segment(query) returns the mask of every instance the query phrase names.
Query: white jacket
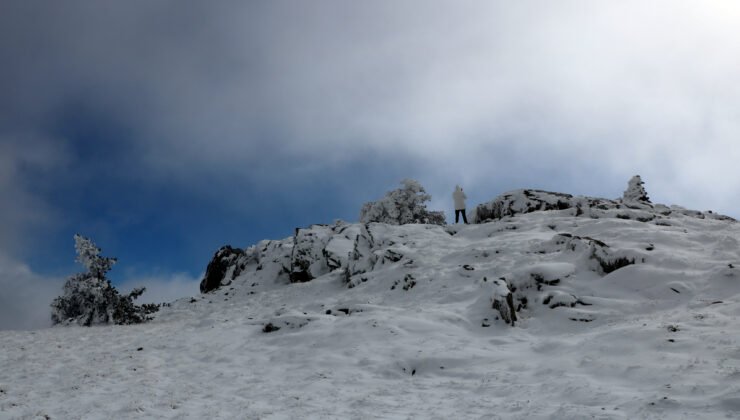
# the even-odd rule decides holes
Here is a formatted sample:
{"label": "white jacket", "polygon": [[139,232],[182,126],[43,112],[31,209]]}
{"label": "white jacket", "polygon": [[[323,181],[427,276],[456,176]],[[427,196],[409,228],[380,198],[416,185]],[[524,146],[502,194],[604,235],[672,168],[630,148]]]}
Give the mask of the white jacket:
{"label": "white jacket", "polygon": [[456,187],[456,188],[452,195],[453,197],[454,202],[455,206],[455,210],[463,210],[466,208],[465,203],[465,199],[467,198],[461,187],[457,186]]}

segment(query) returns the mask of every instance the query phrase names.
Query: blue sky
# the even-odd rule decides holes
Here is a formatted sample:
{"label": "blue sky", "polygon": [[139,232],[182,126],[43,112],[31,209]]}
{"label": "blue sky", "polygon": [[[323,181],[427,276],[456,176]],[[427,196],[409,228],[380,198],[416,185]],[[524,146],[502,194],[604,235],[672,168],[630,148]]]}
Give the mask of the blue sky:
{"label": "blue sky", "polygon": [[192,294],[212,254],[223,244],[241,246],[289,236],[295,227],[341,220],[356,221],[362,203],[379,198],[404,178],[418,179],[434,197],[430,206],[453,215],[450,195],[456,183],[465,186],[471,207],[508,190],[527,187],[612,198],[620,196],[632,174],[641,174],[653,201],[738,216],[740,178],[733,176],[740,153],[740,86],[735,82],[740,65],[740,7],[733,1],[692,2],[480,1],[450,2],[392,1],[370,2],[235,2],[155,1],[102,2],[73,0],[64,2],[4,1],[0,9],[0,195],[0,328],[34,328],[48,321],[47,303],[60,292],[64,277],[81,269],[74,264],[73,233],[92,237],[107,255],[120,258],[110,275],[122,289],[144,283],[151,301]]}

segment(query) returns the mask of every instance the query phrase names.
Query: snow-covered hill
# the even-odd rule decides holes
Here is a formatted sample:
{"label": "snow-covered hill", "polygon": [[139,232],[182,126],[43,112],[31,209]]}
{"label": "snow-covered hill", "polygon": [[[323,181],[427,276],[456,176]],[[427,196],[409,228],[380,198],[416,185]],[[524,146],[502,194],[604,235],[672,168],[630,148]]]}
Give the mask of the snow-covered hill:
{"label": "snow-covered hill", "polygon": [[177,301],[162,309],[151,323],[132,326],[54,328],[35,332],[0,332],[0,418],[72,418],[220,418],[225,419],[352,418],[447,419],[460,418],[665,419],[732,418],[740,417],[740,225],[729,217],[671,207],[580,197],[521,189],[478,207],[475,217],[484,224],[445,226],[341,223],[298,229],[293,237],[260,243],[247,249],[221,248],[209,266],[203,295]]}

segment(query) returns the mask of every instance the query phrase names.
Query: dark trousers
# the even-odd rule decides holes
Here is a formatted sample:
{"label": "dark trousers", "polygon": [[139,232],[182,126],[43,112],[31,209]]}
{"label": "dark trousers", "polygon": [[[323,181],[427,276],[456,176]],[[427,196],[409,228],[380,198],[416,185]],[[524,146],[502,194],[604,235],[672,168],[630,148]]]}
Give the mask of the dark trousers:
{"label": "dark trousers", "polygon": [[455,210],[455,223],[458,223],[460,214],[462,214],[463,220],[465,224],[468,224],[468,221],[466,215],[465,209],[461,209],[463,210]]}

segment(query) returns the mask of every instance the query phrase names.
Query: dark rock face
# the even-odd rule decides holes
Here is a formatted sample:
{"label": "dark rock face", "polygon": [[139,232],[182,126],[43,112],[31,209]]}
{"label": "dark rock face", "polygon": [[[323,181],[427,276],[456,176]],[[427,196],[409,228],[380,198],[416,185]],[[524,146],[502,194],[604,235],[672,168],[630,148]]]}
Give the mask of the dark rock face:
{"label": "dark rock face", "polygon": [[[244,250],[226,245],[221,248],[217,251],[207,267],[205,276],[200,285],[200,289],[201,293],[207,293],[218,288],[223,285],[229,284],[241,272],[240,267],[237,263],[240,258],[245,256]],[[233,265],[233,270],[230,276],[227,276],[229,270]]]}
{"label": "dark rock face", "polygon": [[276,326],[271,323],[269,323],[264,326],[262,331],[265,333],[269,333],[274,332],[280,330],[280,327]]}
{"label": "dark rock face", "polygon": [[302,283],[310,281],[314,278],[310,273],[306,267],[300,266],[295,266],[293,271],[289,274],[290,282],[293,283]]}

